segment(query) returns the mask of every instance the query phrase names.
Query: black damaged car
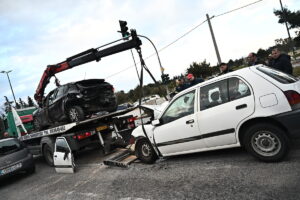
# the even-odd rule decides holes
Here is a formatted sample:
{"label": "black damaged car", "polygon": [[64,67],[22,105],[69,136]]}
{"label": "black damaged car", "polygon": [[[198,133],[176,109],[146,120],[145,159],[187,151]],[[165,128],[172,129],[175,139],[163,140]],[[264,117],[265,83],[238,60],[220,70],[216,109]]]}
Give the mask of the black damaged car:
{"label": "black damaged car", "polygon": [[44,98],[42,107],[41,107],[33,113],[34,126],[36,130],[41,130],[50,127],[54,125],[60,125],[64,123],[71,122],[80,121],[85,119],[89,116],[93,114],[102,111],[112,112],[117,110],[117,104],[116,97],[114,93],[114,89],[112,85],[104,81],[104,79],[89,79],[63,85],[62,85],[48,93],[48,95]]}

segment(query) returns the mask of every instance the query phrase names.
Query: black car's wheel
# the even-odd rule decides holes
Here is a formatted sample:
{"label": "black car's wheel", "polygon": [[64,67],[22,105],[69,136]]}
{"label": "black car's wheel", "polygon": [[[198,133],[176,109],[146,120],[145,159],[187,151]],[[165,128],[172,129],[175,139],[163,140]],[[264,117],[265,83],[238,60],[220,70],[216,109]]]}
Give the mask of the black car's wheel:
{"label": "black car's wheel", "polygon": [[78,106],[72,106],[74,107],[70,107],[68,110],[68,115],[70,122],[75,122],[80,121],[85,119],[85,117],[84,112],[82,108]]}
{"label": "black car's wheel", "polygon": [[263,161],[274,162],[282,160],[288,152],[289,148],[289,142],[288,138],[285,133],[282,129],[274,125],[270,124],[257,124],[248,128],[245,133],[244,138],[244,143],[246,150],[250,153],[255,157]]}
{"label": "black car's wheel", "polygon": [[151,164],[155,162],[156,161],[158,157],[157,157],[156,153],[150,143],[145,139],[143,139],[137,143],[136,150],[137,157],[143,162],[149,164]]}
{"label": "black car's wheel", "polygon": [[54,166],[53,155],[54,151],[53,148],[51,148],[49,144],[44,144],[43,149],[43,155],[45,160],[49,166]]}

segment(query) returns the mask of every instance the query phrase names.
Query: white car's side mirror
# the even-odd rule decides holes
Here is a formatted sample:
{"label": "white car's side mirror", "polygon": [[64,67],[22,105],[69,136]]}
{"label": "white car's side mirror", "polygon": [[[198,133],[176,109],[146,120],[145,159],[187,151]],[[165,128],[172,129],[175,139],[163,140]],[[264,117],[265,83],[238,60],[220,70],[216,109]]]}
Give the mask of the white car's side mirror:
{"label": "white car's side mirror", "polygon": [[154,126],[158,126],[160,124],[160,120],[158,118],[157,120],[154,120],[150,123]]}

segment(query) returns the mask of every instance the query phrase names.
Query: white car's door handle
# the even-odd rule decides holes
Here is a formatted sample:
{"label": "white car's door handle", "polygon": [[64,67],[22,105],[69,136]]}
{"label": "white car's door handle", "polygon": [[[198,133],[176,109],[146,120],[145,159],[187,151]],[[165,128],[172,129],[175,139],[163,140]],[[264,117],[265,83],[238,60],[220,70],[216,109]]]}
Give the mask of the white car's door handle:
{"label": "white car's door handle", "polygon": [[243,104],[236,106],[236,110],[242,109],[247,107],[247,104]]}
{"label": "white car's door handle", "polygon": [[186,124],[190,124],[194,123],[194,119],[193,119],[186,121]]}

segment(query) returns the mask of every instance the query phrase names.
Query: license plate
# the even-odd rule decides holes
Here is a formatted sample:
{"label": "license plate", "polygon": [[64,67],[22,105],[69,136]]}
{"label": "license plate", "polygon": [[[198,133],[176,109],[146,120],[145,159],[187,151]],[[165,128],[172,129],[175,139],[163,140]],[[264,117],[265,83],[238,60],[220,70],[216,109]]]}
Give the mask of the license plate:
{"label": "license plate", "polygon": [[107,129],[109,127],[105,125],[102,126],[100,126],[96,128],[97,131],[101,131]]}
{"label": "license plate", "polygon": [[18,163],[18,164],[12,166],[2,170],[0,170],[0,174],[3,175],[14,171],[22,167],[22,163]]}

